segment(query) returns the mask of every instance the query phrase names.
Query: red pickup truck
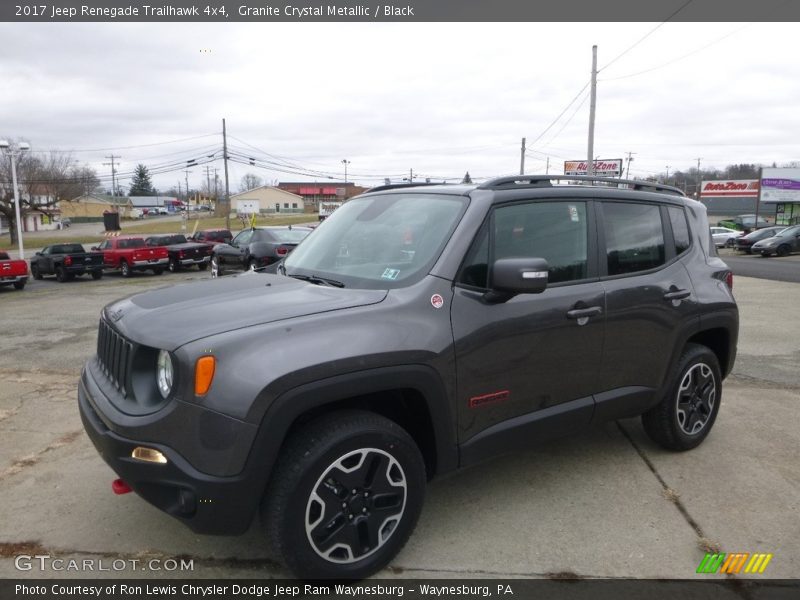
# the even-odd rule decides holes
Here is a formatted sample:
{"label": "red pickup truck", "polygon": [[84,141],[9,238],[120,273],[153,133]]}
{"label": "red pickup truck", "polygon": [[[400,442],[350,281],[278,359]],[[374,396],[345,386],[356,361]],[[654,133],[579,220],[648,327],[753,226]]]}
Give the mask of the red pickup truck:
{"label": "red pickup truck", "polygon": [[117,237],[104,240],[100,245],[91,249],[104,253],[104,269],[119,269],[123,277],[129,277],[133,271],[151,270],[156,275],[160,275],[168,265],[169,257],[166,247],[160,246],[146,246],[144,238],[140,237]]}
{"label": "red pickup truck", "polygon": [[15,289],[22,290],[27,282],[28,278],[28,266],[25,260],[10,259],[9,255],[5,252],[0,252],[0,286],[13,285]]}

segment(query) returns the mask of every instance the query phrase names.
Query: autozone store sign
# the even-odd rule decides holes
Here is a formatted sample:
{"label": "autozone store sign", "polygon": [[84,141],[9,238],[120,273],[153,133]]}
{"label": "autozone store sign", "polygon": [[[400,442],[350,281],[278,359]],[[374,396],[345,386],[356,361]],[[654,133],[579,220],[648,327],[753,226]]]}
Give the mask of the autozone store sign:
{"label": "autozone store sign", "polygon": [[759,188],[758,180],[724,180],[722,181],[705,181],[701,183],[701,197],[715,197],[726,196],[749,197],[754,198],[758,196]]}
{"label": "autozone store sign", "polygon": [[[598,159],[594,161],[594,174],[598,174],[610,176],[620,176],[622,172],[622,159],[618,159],[604,160]],[[574,161],[565,161],[564,166],[564,175],[587,175],[588,171],[587,166],[589,161],[572,160]]]}

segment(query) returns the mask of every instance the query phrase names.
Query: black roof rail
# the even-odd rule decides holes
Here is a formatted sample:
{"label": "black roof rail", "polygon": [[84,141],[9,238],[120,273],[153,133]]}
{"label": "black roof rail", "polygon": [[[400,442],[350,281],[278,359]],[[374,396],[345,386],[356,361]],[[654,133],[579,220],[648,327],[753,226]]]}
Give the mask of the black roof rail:
{"label": "black roof rail", "polygon": [[440,183],[432,183],[422,182],[416,183],[399,183],[382,185],[368,189],[365,193],[369,193],[388,190],[400,188],[422,187],[427,186],[436,186],[447,185]]}
{"label": "black roof rail", "polygon": [[478,189],[500,190],[509,189],[517,189],[525,187],[552,187],[554,181],[573,181],[583,183],[601,183],[611,187],[623,187],[635,190],[664,192],[685,196],[684,192],[676,187],[649,181],[621,179],[611,177],[576,175],[559,175],[523,175],[499,177],[485,181],[479,185]]}

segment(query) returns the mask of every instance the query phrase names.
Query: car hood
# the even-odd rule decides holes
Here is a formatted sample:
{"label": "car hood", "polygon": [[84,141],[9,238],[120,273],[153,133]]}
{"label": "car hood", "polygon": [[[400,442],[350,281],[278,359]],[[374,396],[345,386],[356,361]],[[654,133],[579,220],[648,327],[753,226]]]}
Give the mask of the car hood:
{"label": "car hood", "polygon": [[776,236],[766,238],[758,241],[753,244],[754,247],[763,247],[773,245],[773,243],[777,244],[781,240]]}
{"label": "car hood", "polygon": [[173,350],[191,341],[229,331],[298,317],[379,303],[385,299],[388,290],[343,289],[313,284],[278,275],[260,274],[249,274],[241,276],[221,278],[163,288],[132,296],[108,305],[103,312],[104,318],[124,335],[137,343],[168,350]]}

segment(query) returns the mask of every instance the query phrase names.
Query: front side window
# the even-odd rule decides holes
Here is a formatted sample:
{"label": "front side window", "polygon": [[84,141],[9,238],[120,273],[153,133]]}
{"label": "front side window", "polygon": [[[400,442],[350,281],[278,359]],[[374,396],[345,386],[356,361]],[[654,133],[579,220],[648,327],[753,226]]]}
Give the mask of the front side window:
{"label": "front side window", "polygon": [[652,269],[665,264],[665,242],[659,206],[646,204],[604,202],[602,206],[606,247],[608,275],[622,275]]}
{"label": "front side window", "polygon": [[[588,274],[588,228],[585,202],[567,201],[563,202],[539,202],[506,206],[496,209],[490,227],[484,227],[470,250],[458,279],[459,283],[470,286],[488,288],[488,262],[504,258],[542,258],[547,260],[549,272],[548,283],[558,283],[585,279]],[[491,244],[489,233],[491,229]]]}
{"label": "front side window", "polygon": [[365,197],[345,203],[329,217],[289,255],[285,262],[286,275],[329,277],[351,287],[382,289],[405,286],[419,279],[427,273],[451,236],[466,207],[467,199],[458,195],[393,193]]}
{"label": "front side window", "polygon": [[253,234],[253,230],[246,230],[241,232],[233,239],[232,244],[236,246],[240,246],[245,245],[249,243]]}

